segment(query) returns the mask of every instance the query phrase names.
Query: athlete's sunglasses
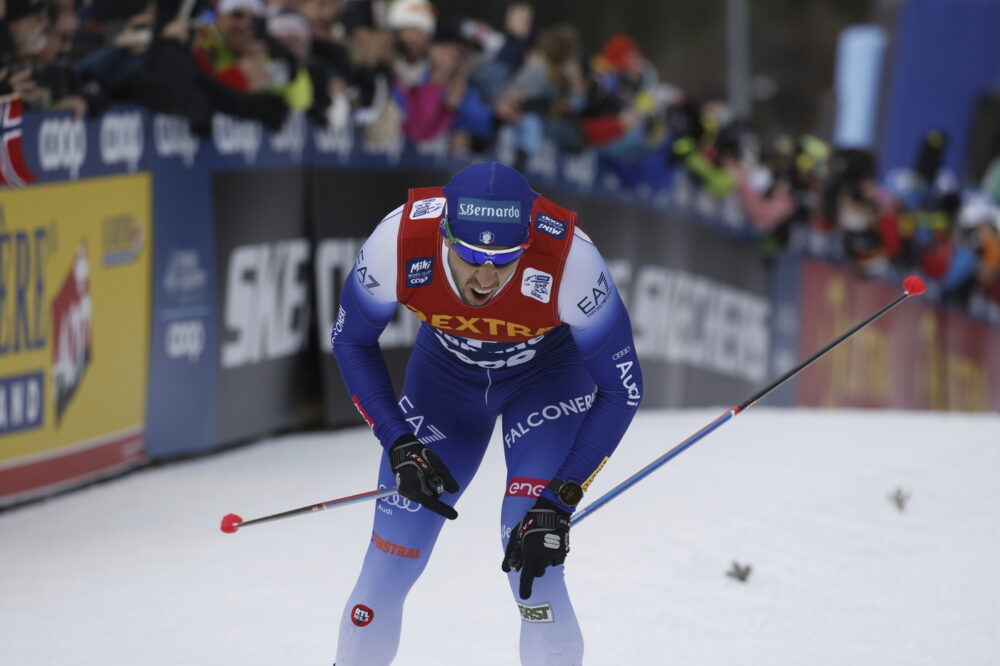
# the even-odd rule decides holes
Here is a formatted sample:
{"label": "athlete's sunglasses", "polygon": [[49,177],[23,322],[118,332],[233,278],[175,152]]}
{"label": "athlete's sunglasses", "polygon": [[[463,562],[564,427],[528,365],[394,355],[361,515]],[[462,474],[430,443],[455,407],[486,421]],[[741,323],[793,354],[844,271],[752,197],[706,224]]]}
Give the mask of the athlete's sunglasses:
{"label": "athlete's sunglasses", "polygon": [[451,247],[462,260],[473,265],[482,265],[486,263],[493,263],[496,267],[508,265],[522,256],[531,243],[530,235],[526,242],[514,247],[495,250],[486,249],[469,244],[459,239],[452,234],[446,216],[442,221],[441,229]]}

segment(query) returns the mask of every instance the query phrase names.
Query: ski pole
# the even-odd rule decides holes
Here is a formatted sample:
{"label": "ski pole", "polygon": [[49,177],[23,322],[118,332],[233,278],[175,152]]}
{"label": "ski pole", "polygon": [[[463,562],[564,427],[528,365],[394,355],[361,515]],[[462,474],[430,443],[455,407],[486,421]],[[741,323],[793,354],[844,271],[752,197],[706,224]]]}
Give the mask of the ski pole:
{"label": "ski pole", "polygon": [[571,520],[571,524],[575,525],[656,470],[737,415],[748,409],[772,391],[857,332],[883,315],[910,296],[922,295],[926,290],[926,286],[918,276],[910,275],[903,282],[903,293],[876,312],[779,377],[739,405],[732,408],[610,490],[587,506],[575,513]]}
{"label": "ski pole", "polygon": [[232,513],[228,514],[222,518],[220,529],[225,533],[235,533],[237,529],[251,525],[285,518],[301,514],[320,511],[330,508],[373,499],[379,499],[396,493],[396,487],[384,489],[378,489],[344,497],[312,505],[286,511],[246,521],[236,514]]}

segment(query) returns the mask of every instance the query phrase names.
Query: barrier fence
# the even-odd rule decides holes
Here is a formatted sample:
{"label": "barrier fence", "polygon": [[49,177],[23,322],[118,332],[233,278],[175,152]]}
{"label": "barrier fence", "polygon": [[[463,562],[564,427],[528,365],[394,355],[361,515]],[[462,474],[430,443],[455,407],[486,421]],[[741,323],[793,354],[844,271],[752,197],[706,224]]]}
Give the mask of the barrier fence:
{"label": "barrier fence", "polygon": [[[342,385],[328,342],[341,285],[363,240],[382,217],[405,200],[406,188],[443,183],[462,164],[446,159],[443,142],[370,147],[353,134],[314,128],[298,115],[273,135],[253,123],[218,116],[211,137],[194,137],[185,122],[132,108],[116,108],[98,120],[81,122],[64,115],[27,115],[21,143],[32,182],[26,189],[0,190],[0,507],[156,460],[195,454],[268,434],[311,426],[341,426],[361,423]],[[580,214],[581,226],[598,242],[629,307],[646,382],[645,405],[653,408],[732,405],[835,335],[898,287],[855,277],[842,268],[796,254],[770,259],[751,241],[734,201],[715,201],[686,189],[625,194],[592,153],[566,157],[545,149],[525,170],[534,187]],[[1000,333],[982,323],[927,303],[911,305],[860,334],[858,340],[774,394],[770,404],[1000,410]],[[394,380],[400,382],[418,321],[403,311],[380,338]]]}

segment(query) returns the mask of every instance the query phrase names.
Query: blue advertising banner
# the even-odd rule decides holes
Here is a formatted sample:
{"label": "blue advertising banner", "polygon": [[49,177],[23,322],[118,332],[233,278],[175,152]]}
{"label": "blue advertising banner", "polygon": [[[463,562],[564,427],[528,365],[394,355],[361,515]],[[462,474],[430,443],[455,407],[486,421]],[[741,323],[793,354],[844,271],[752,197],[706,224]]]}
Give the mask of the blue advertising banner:
{"label": "blue advertising banner", "polygon": [[[184,120],[156,115],[150,123],[154,150],[154,215],[157,220],[154,265],[154,317],[152,341],[149,412],[151,457],[160,458],[203,452],[242,438],[295,424],[295,418],[286,416],[294,407],[272,416],[263,406],[280,403],[274,396],[293,396],[294,379],[259,381],[233,379],[219,352],[231,335],[225,316],[225,299],[230,290],[226,260],[231,250],[229,236],[242,227],[279,231],[291,224],[297,228],[306,224],[303,211],[304,185],[276,188],[280,178],[268,178],[268,171],[301,173],[307,161],[308,124],[301,114],[292,114],[280,132],[269,133],[256,123],[220,115],[214,118],[211,138],[195,137]],[[227,212],[251,195],[265,198],[234,216]],[[220,201],[220,181],[227,184],[224,190]],[[244,409],[248,403],[258,405],[258,409]],[[242,370],[242,375],[253,374],[253,368]]]}
{"label": "blue advertising banner", "polygon": [[192,135],[186,121],[157,115],[152,121],[153,174],[154,248],[153,309],[147,419],[149,430],[147,445],[151,458],[158,459],[210,450],[216,446],[213,427],[216,341],[213,313],[215,306],[215,282],[214,227],[208,154],[210,142]]}
{"label": "blue advertising banner", "polygon": [[895,169],[912,167],[915,161],[919,142],[930,129],[941,129],[949,136],[950,144],[944,156],[946,167],[956,174],[963,175],[973,111],[980,96],[996,86],[1000,47],[996,36],[1000,30],[1000,3],[944,0],[911,0],[904,5],[897,25],[887,109],[883,124],[885,131],[879,163],[883,174]]}
{"label": "blue advertising banner", "polygon": [[32,184],[59,182],[150,170],[151,157],[148,145],[149,114],[136,107],[115,107],[98,119],[85,121],[74,118],[68,113],[26,114],[23,118],[23,132],[22,149],[25,162],[35,180]]}

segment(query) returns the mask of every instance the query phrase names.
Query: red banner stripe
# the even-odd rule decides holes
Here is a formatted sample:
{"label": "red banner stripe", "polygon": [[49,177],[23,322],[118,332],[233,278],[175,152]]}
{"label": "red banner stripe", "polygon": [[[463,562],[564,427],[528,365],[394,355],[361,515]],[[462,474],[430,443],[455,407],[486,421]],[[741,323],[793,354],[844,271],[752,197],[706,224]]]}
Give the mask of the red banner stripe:
{"label": "red banner stripe", "polygon": [[5,498],[72,482],[83,482],[144,461],[144,431],[140,431],[83,449],[46,459],[0,469],[0,498]]}

